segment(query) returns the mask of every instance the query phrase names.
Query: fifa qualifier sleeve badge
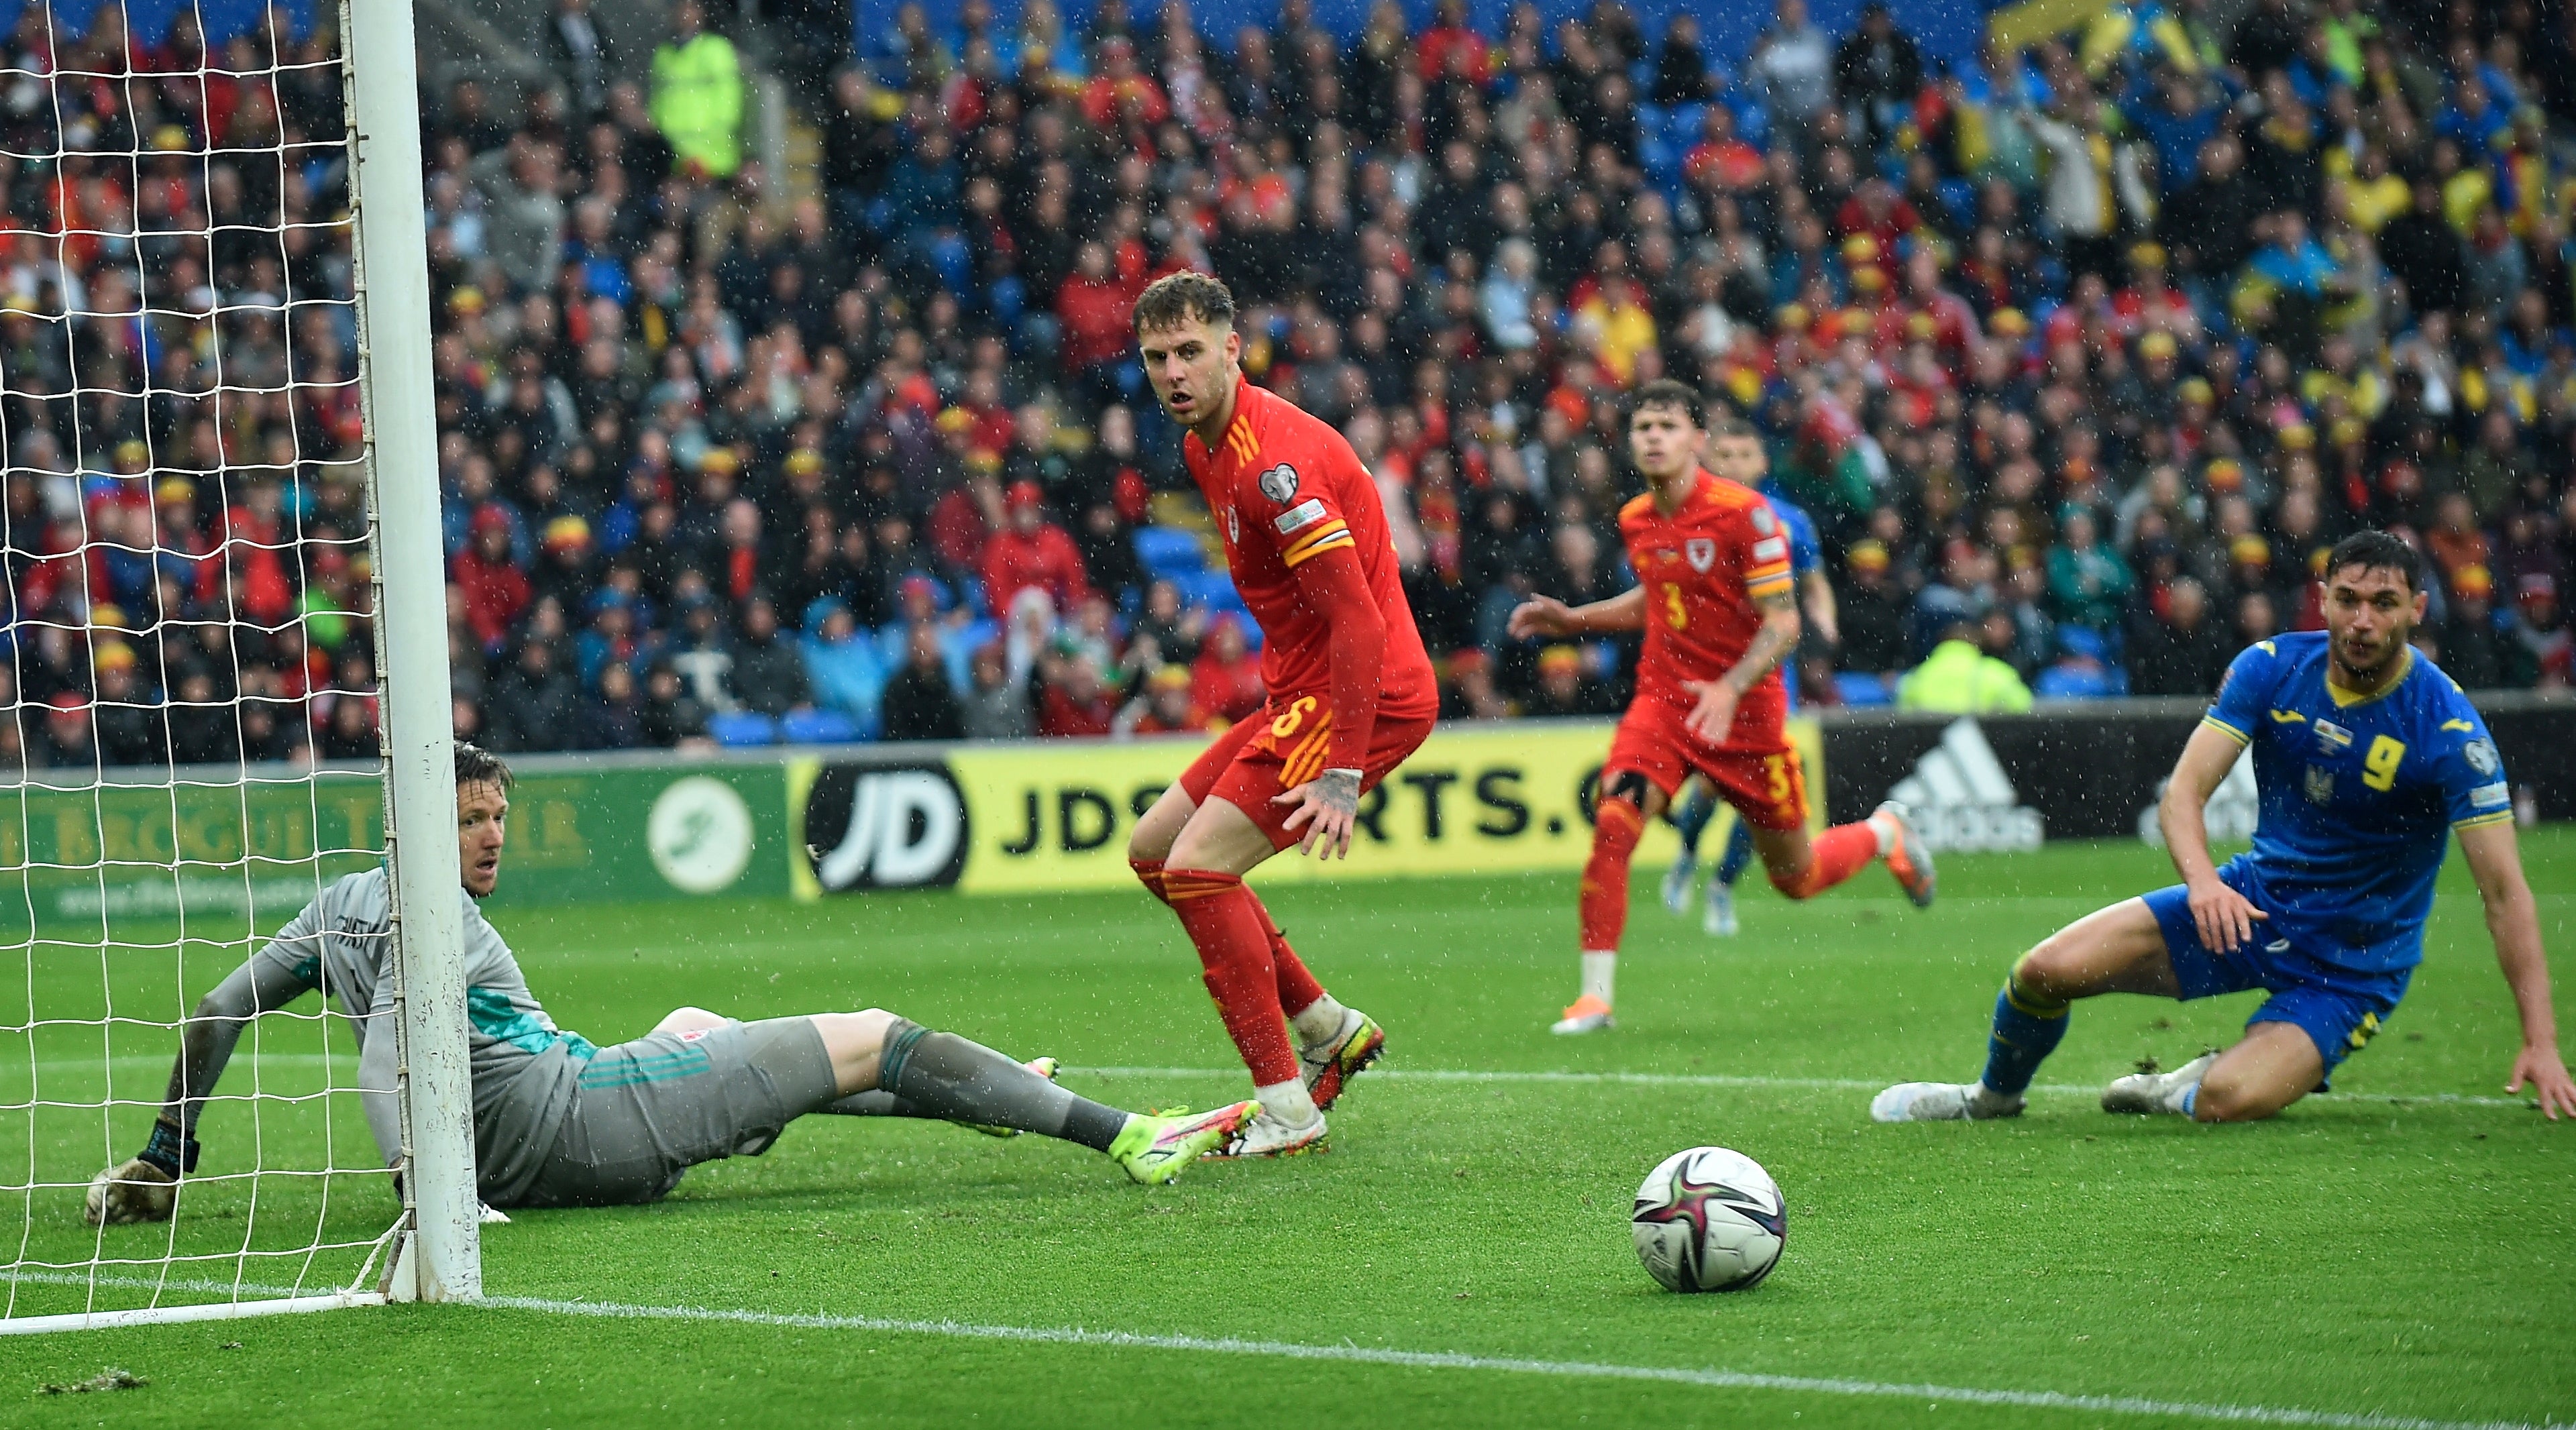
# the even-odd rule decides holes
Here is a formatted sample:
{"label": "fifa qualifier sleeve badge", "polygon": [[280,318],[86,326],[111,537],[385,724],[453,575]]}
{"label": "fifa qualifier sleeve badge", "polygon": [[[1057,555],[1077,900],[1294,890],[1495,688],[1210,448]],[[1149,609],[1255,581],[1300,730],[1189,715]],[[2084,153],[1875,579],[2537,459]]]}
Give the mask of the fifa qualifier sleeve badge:
{"label": "fifa qualifier sleeve badge", "polygon": [[1264,495],[1280,506],[1287,506],[1296,495],[1300,482],[1299,474],[1291,464],[1283,462],[1260,473],[1257,479],[1258,486]]}

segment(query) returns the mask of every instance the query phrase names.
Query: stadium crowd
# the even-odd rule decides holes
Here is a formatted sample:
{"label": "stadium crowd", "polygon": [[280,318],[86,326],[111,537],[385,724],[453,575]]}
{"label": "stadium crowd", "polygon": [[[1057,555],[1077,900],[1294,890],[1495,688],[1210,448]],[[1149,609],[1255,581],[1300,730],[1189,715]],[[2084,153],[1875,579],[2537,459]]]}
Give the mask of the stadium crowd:
{"label": "stadium crowd", "polygon": [[[1748,55],[1711,56],[1687,14],[1651,36],[1614,0],[1551,27],[1527,4],[1486,34],[1451,0],[1417,33],[1390,2],[1346,45],[1285,0],[1272,25],[1205,34],[1183,0],[1146,15],[1104,0],[1078,31],[1037,0],[1005,26],[978,0],[942,35],[914,5],[800,98],[823,143],[810,197],[747,155],[743,60],[687,0],[641,81],[625,80],[583,0],[559,0],[540,47],[562,79],[506,114],[477,79],[424,99],[424,141],[457,730],[509,752],[794,740],[985,738],[1202,729],[1259,707],[1258,649],[1204,536],[1208,522],[1130,353],[1128,305],[1152,277],[1189,266],[1222,274],[1245,304],[1246,371],[1344,430],[1376,476],[1452,718],[1615,710],[1629,652],[1509,640],[1503,618],[1529,591],[1587,600],[1623,586],[1615,513],[1629,496],[1621,393],[1659,375],[1691,380],[1759,424],[1781,494],[1813,515],[1840,618],[1810,629],[1794,677],[1810,705],[2202,693],[2242,642],[2320,624],[2308,576],[2334,539],[2364,523],[2401,530],[2439,572],[2427,644],[2464,686],[2563,688],[2572,677],[2565,593],[2576,548],[2575,4],[2255,0],[2224,28],[2202,2],[2105,14],[2078,37],[1941,65],[1880,6],[1834,36],[1786,0]],[[63,81],[0,90],[0,344],[13,650],[6,759],[33,765],[371,753],[373,677],[341,103],[332,38],[271,18],[208,57],[185,7],[167,35],[50,34],[25,6],[6,64]]]}

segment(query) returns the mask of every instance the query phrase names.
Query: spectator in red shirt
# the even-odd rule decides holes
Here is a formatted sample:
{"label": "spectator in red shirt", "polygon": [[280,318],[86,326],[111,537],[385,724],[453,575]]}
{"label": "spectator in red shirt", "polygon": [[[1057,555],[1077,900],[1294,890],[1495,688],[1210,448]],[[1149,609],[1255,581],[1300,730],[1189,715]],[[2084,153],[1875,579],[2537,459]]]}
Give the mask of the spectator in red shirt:
{"label": "spectator in red shirt", "polygon": [[1698,187],[1737,191],[1753,188],[1764,178],[1766,161],[1762,151],[1738,136],[1733,111],[1723,104],[1712,104],[1706,109],[1701,140],[1687,152],[1683,164],[1685,176]]}
{"label": "spectator in red shirt", "polygon": [[995,611],[1008,610],[1021,589],[1035,587],[1047,594],[1057,610],[1072,610],[1092,593],[1077,545],[1062,528],[1046,520],[1039,486],[1031,480],[1014,481],[1006,493],[1008,523],[985,543],[980,564],[988,605]]}
{"label": "spectator in red shirt", "polygon": [[1056,315],[1061,326],[1060,355],[1062,365],[1098,385],[1106,372],[1126,357],[1131,340],[1131,314],[1139,288],[1115,273],[1107,245],[1097,240],[1087,240],[1076,250],[1075,271],[1063,284],[1056,299]]}
{"label": "spectator in red shirt", "polygon": [[1051,653],[1040,661],[1042,688],[1037,720],[1037,733],[1045,738],[1096,737],[1110,735],[1119,706],[1115,694],[1105,687],[1093,662],[1083,654],[1060,655]]}
{"label": "spectator in red shirt", "polygon": [[1429,85],[1451,77],[1462,79],[1481,89],[1487,86],[1491,78],[1491,43],[1469,25],[1468,7],[1464,0],[1440,0],[1433,26],[1419,37],[1416,48],[1420,77]]}
{"label": "spectator in red shirt", "polygon": [[1132,41],[1124,36],[1113,36],[1100,43],[1101,72],[1086,86],[1081,103],[1085,117],[1094,128],[1114,134],[1131,122],[1150,130],[1171,116],[1170,104],[1160,85],[1137,69]]}
{"label": "spectator in red shirt", "polygon": [[467,549],[452,559],[451,578],[463,597],[467,625],[488,655],[497,656],[506,648],[511,629],[531,598],[530,582],[511,560],[509,516],[497,506],[487,505],[477,511],[471,523],[471,540]]}
{"label": "spectator in red shirt", "polygon": [[1902,269],[1905,289],[1898,310],[1906,325],[1905,337],[1911,339],[1914,315],[1928,315],[1933,321],[1932,339],[1944,366],[1954,374],[1964,372],[1969,345],[1979,334],[1977,319],[1968,302],[1942,285],[1939,257],[1928,245],[1919,245],[1906,256]]}
{"label": "spectator in red shirt", "polygon": [[1884,176],[1873,175],[1862,182],[1837,211],[1836,227],[1843,236],[1867,235],[1876,241],[1880,255],[1894,254],[1897,239],[1921,226],[1922,219],[1913,207]]}
{"label": "spectator in red shirt", "polygon": [[1260,711],[1266,699],[1258,658],[1251,654],[1241,625],[1234,616],[1220,618],[1192,668],[1191,704],[1211,718],[1233,723]]}

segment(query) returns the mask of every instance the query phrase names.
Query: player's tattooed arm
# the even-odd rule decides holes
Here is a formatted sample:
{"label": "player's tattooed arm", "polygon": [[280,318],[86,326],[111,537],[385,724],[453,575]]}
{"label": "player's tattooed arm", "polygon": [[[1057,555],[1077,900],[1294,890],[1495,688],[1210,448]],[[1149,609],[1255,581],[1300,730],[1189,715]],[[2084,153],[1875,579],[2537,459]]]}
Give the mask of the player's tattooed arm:
{"label": "player's tattooed arm", "polygon": [[1729,734],[1740,699],[1772,669],[1798,642],[1801,627],[1795,599],[1789,591],[1755,598],[1765,618],[1742,658],[1723,677],[1713,681],[1684,681],[1681,686],[1695,697],[1694,707],[1684,724],[1698,738],[1711,745],[1722,744]]}
{"label": "player's tattooed arm", "polygon": [[1742,658],[1723,678],[1740,697],[1763,679],[1797,644],[1803,629],[1794,593],[1786,590],[1755,598],[1763,614],[1763,622]]}
{"label": "player's tattooed arm", "polygon": [[1277,802],[1295,804],[1282,824],[1292,834],[1305,827],[1298,849],[1328,859],[1338,854],[1347,859],[1361,791],[1361,771],[1348,768],[1329,768],[1316,778],[1277,798]]}

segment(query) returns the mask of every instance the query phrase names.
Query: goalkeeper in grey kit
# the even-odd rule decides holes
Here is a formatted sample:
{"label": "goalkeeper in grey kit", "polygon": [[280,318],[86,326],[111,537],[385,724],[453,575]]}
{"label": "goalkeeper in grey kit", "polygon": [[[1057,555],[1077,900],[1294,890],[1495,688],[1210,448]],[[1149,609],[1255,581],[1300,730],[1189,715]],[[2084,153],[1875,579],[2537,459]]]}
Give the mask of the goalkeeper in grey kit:
{"label": "goalkeeper in grey kit", "polygon": [[[669,1193],[691,1164],[766,1151],[790,1120],[812,1113],[925,1117],[1062,1138],[1107,1153],[1138,1182],[1163,1183],[1232,1135],[1256,1107],[1248,1101],[1204,1114],[1159,1117],[1127,1113],[1071,1094],[1039,1071],[966,1039],[875,1009],[742,1023],[698,1008],[676,1009],[643,1038],[603,1048],[556,1026],[530,990],[513,955],[475,903],[497,886],[512,775],[497,757],[460,743],[455,764],[470,1062],[479,1192],[494,1208],[648,1203]],[[339,1000],[359,1039],[359,1087],[371,1132],[391,1165],[400,1146],[395,1086],[389,878],[382,867],[339,879],[201,1001],[185,1028],[163,1108],[141,1153],[92,1181],[87,1215],[94,1224],[166,1220],[197,1157],[199,1119],[247,1022],[316,988]]]}

